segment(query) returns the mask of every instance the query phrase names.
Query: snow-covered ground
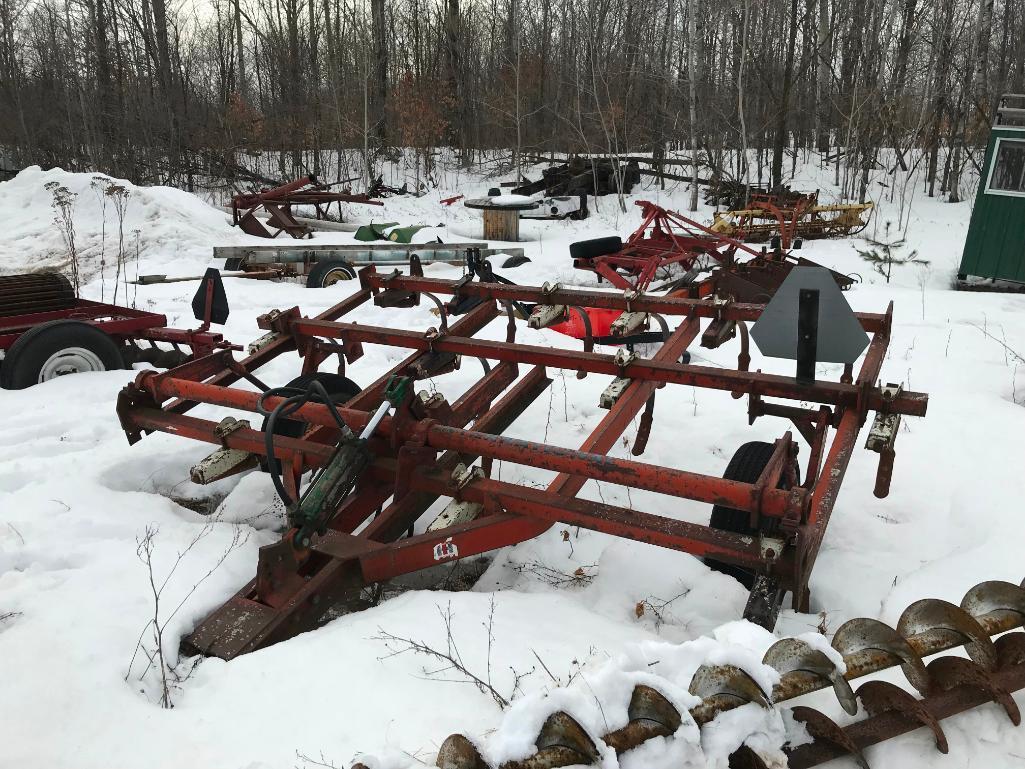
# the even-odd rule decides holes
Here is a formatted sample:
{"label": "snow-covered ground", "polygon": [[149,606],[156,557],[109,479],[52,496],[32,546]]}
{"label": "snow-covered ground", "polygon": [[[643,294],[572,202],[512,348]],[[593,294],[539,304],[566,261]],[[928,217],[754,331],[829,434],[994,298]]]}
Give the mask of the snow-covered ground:
{"label": "snow-covered ground", "polygon": [[[171,710],[159,708],[157,680],[133,654],[154,610],[147,571],[137,554],[138,541],[152,531],[154,576],[167,584],[160,603],[167,647],[253,576],[258,547],[274,541],[282,518],[266,475],[256,472],[205,488],[190,484],[189,469],[210,448],[161,433],[129,448],[114,413],[115,397],[134,373],[117,371],[63,378],[25,391],[0,391],[0,724],[0,766],[97,768],[347,766],[356,758],[390,768],[433,759],[442,738],[455,731],[480,738],[494,761],[526,755],[544,715],[564,707],[596,735],[623,724],[631,686],[657,675],[660,689],[683,709],[692,703],[686,683],[701,662],[735,660],[754,672],[773,636],[737,619],[745,603],[744,589],[689,555],[559,526],[537,539],[499,552],[472,591],[412,590],[302,636],[227,663],[214,659],[178,665]],[[910,602],[926,596],[958,601],[970,586],[987,579],[1022,581],[1025,483],[1020,442],[1025,430],[1025,365],[1002,345],[1025,355],[1025,295],[954,292],[948,288],[962,250],[971,205],[940,203],[917,194],[903,253],[915,248],[930,264],[897,267],[889,286],[854,251],[860,240],[808,241],[805,256],[864,279],[846,296],[857,311],[881,311],[894,299],[896,326],[881,378],[930,393],[928,417],[904,420],[891,495],[882,501],[872,495],[877,455],[856,450],[812,579],[812,615],[783,612],[776,636],[834,630],[850,616],[878,617],[892,624]],[[116,210],[97,193],[90,176],[29,169],[0,187],[0,275],[62,265],[66,255],[45,184],[54,181],[77,193],[75,227],[87,298],[111,297],[118,228]],[[228,217],[183,191],[129,187],[124,227],[130,274],[196,275],[212,264],[211,247],[255,241],[228,225]],[[660,393],[645,461],[719,475],[741,442],[775,439],[790,425],[768,417],[748,427],[745,407],[727,394],[681,387]],[[944,723],[952,750],[941,758],[923,732],[873,748],[867,754],[877,767],[997,767],[1025,761],[1025,730],[1016,730],[989,705]],[[631,231],[639,220],[633,200],[648,199],[685,211],[687,191],[636,190],[620,214],[613,198],[600,199],[586,222],[524,222],[525,249],[533,261],[506,273],[519,282],[594,285],[590,275],[572,270],[567,245],[575,240]],[[693,725],[621,759],[629,767],[725,766],[725,756],[746,737],[763,747],[780,744],[784,726],[777,716],[744,708],[707,726],[699,740]],[[606,379],[592,375],[583,380],[562,376],[506,434],[575,447],[601,415],[597,402]],[[257,314],[296,305],[311,315],[335,303],[348,287],[311,291],[295,283],[225,281],[232,312],[223,333],[240,344],[259,336]],[[422,198],[391,197],[376,220],[432,225],[417,237],[450,241],[480,236],[479,213],[438,201],[460,192],[475,198],[497,182],[483,178],[457,189],[439,189]],[[466,667],[485,677],[514,705],[504,715],[495,700],[428,659],[402,650],[388,635],[446,646],[446,616]],[[589,482],[581,495],[705,523],[708,507]],[[132,287],[128,298],[187,327],[194,283]],[[396,362],[400,351],[370,348],[349,375],[367,384]],[[283,356],[259,373],[271,385],[285,384],[299,369],[296,356]],[[472,364],[433,382],[440,391],[455,396],[480,374]],[[791,185],[796,189],[831,189],[829,172],[807,165]],[[520,341],[569,347],[568,338],[519,326]],[[396,323],[396,312],[365,305],[354,318],[365,323]],[[736,347],[697,351],[697,361],[733,366]],[[438,321],[423,306],[402,313],[400,322],[421,330]],[[547,474],[505,465],[502,479],[545,481]],[[882,203],[868,234],[897,219],[897,205]],[[793,364],[755,356],[754,367],[788,374]],[[810,699],[834,718],[841,713],[829,694]],[[316,242],[349,242],[346,233],[319,233]],[[429,265],[428,276],[455,276],[457,268]],[[504,323],[496,322],[483,335],[504,339]],[[369,209],[351,206],[350,217],[366,218]],[[822,365],[819,373],[837,378],[837,367]],[[204,504],[217,509],[210,517],[193,511]]]}

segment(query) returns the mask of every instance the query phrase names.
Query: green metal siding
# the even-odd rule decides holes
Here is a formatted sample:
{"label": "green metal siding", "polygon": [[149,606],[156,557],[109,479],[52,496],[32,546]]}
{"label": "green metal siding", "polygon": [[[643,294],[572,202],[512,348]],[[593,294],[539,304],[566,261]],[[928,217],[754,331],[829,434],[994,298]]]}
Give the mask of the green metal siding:
{"label": "green metal siding", "polygon": [[970,223],[960,268],[958,274],[981,277],[1025,282],[1025,196],[987,193],[986,189],[990,174],[995,146],[998,138],[1025,140],[1025,130],[993,126],[983,166],[984,173],[980,181],[975,204]]}

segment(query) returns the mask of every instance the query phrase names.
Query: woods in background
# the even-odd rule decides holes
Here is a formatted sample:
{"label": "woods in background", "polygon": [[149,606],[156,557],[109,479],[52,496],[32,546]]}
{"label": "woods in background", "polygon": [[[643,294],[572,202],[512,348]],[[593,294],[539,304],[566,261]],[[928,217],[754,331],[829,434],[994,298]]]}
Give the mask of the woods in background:
{"label": "woods in background", "polygon": [[964,169],[978,165],[997,99],[1004,90],[1022,91],[1025,55],[1025,0],[477,0],[195,0],[196,5],[169,5],[166,0],[0,0],[0,150],[18,167],[31,164],[104,172],[133,181],[191,187],[197,175],[259,184],[259,173],[245,177],[246,153],[274,153],[278,179],[321,172],[324,158],[356,156],[364,183],[374,176],[375,161],[394,147],[412,148],[429,177],[434,147],[453,147],[468,166],[500,149],[509,170],[541,152],[682,154],[718,176],[774,185],[785,181],[799,149],[812,149],[837,166],[837,180],[851,197],[864,197],[870,173],[881,161],[905,169],[912,160],[926,164],[926,192],[958,200]]}

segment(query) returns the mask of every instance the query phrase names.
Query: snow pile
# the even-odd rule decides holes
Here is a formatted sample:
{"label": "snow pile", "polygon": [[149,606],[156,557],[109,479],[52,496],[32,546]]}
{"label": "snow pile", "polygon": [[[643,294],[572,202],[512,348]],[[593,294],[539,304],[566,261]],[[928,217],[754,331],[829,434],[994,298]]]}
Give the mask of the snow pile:
{"label": "snow pile", "polygon": [[[137,257],[146,260],[152,267],[161,266],[172,272],[180,254],[202,247],[209,253],[210,246],[243,242],[245,236],[230,226],[230,217],[189,193],[169,187],[141,187],[100,174],[71,173],[58,169],[44,171],[34,165],[23,170],[12,180],[0,185],[0,211],[4,212],[5,231],[0,243],[0,274],[49,269],[68,272],[69,249],[60,227],[56,223],[55,196],[63,194],[70,202],[80,271],[84,283],[99,274],[102,260],[106,262],[107,280],[112,279],[119,247],[119,230],[123,230],[123,249],[125,260],[134,263]],[[123,218],[119,219],[117,207],[120,200],[123,206]]]}

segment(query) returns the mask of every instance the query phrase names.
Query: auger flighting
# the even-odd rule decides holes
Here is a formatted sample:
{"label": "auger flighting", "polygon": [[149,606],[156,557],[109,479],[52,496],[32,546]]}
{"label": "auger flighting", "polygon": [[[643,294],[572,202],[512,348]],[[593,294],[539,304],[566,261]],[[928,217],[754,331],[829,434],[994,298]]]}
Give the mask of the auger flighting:
{"label": "auger flighting", "polygon": [[[534,754],[492,768],[472,739],[455,733],[443,741],[434,764],[440,769],[550,769],[579,765],[597,765],[600,761],[599,741],[621,755],[656,737],[671,737],[687,722],[703,726],[723,712],[751,703],[763,708],[780,708],[784,702],[821,689],[832,688],[842,709],[853,716],[863,710],[865,717],[843,728],[821,711],[804,706],[790,708],[794,720],[803,722],[814,741],[795,747],[782,746],[791,769],[805,769],[842,756],[851,756],[862,769],[869,768],[865,748],[920,728],[931,729],[938,751],[947,754],[948,744],[940,720],[987,703],[995,703],[1016,727],[1020,722],[1019,709],[1010,693],[1025,688],[1025,631],[1025,584],[989,580],[972,587],[958,605],[938,599],[921,599],[905,609],[895,628],[871,618],[853,618],[837,628],[830,646],[843,657],[843,674],[828,654],[798,638],[782,638],[770,647],[761,661],[781,674],[778,685],[766,692],[751,674],[734,665],[702,666],[695,672],[688,690],[703,701],[684,715],[654,686],[640,685],[633,690],[628,707],[629,723],[598,738],[589,734],[571,714],[557,710],[548,717],[537,736]],[[851,681],[900,665],[909,684],[921,697],[884,680],[869,680],[853,691]],[[729,757],[733,769],[766,769],[766,762],[746,745]],[[961,648],[968,656],[937,656],[926,664],[925,658]],[[351,769],[368,769],[358,762]]]}

